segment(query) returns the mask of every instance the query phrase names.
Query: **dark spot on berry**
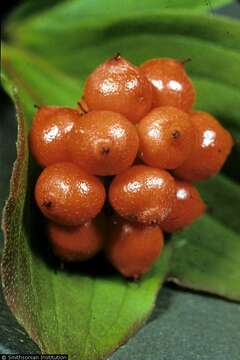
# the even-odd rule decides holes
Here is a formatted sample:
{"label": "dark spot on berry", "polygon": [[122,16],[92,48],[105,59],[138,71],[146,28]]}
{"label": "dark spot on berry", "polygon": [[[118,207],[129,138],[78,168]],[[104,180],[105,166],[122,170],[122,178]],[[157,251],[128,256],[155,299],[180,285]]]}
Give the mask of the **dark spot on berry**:
{"label": "dark spot on berry", "polygon": [[117,61],[121,59],[121,54],[119,53],[120,52],[116,53],[116,55],[112,58]]}
{"label": "dark spot on berry", "polygon": [[179,130],[173,130],[171,134],[174,140],[175,139],[176,140],[180,138],[181,134]]}
{"label": "dark spot on berry", "polygon": [[132,222],[137,222],[138,221],[138,217],[136,215],[130,214],[126,216],[129,221]]}
{"label": "dark spot on berry", "polygon": [[50,201],[44,201],[42,205],[44,207],[48,209],[50,209],[52,206],[52,202]]}
{"label": "dark spot on berry", "polygon": [[78,101],[77,104],[79,107],[82,113],[79,115],[83,115],[87,113],[88,113],[88,109],[86,103],[85,105],[84,100],[82,97],[82,100]]}
{"label": "dark spot on berry", "polygon": [[110,148],[108,147],[102,147],[101,152],[102,155],[108,155],[110,152]]}
{"label": "dark spot on berry", "polygon": [[150,221],[150,225],[154,225],[153,226],[158,224],[158,220],[155,219]]}

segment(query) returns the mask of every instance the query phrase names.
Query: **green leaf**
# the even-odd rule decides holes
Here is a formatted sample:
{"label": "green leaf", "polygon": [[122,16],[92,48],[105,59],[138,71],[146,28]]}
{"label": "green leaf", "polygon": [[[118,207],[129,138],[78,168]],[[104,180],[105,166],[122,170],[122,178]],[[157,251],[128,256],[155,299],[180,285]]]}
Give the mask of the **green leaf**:
{"label": "green leaf", "polygon": [[[192,53],[191,45],[195,40],[202,41],[203,45],[211,43],[212,47],[218,50],[217,42],[226,48],[235,50],[240,48],[239,41],[239,24],[235,21],[212,16],[209,22],[209,16],[200,16],[196,13],[180,10],[174,11],[159,5],[158,1],[151,1],[155,6],[144,6],[145,2],[141,0],[142,7],[126,11],[121,2],[119,11],[109,11],[96,19],[96,11],[104,11],[105,7],[94,7],[94,14],[88,7],[88,1],[68,2],[65,6],[55,7],[51,10],[21,23],[14,24],[10,23],[7,28],[8,35],[12,43],[27,48],[68,73],[80,78],[87,75],[97,63],[98,59],[102,60],[120,50],[126,56],[132,56],[137,63],[145,59],[145,47],[150,48],[152,56],[168,56],[189,57],[193,60],[191,66],[195,66],[197,60],[206,71],[205,62],[200,60],[196,53]],[[85,62],[88,58],[87,48],[92,52],[97,51],[99,58]],[[104,51],[96,48],[96,43],[105,47]],[[129,40],[131,47],[125,45],[126,36]],[[224,64],[222,57],[217,58]],[[83,13],[82,4],[86,8]],[[119,44],[118,40],[124,42],[124,44]],[[207,50],[205,46],[202,55]],[[136,4],[136,0],[129,3]],[[173,49],[176,43],[177,49]],[[68,17],[64,16],[67,11]]]}
{"label": "green leaf", "polygon": [[209,215],[215,217],[217,221],[222,223],[226,227],[227,227],[236,233],[236,235],[240,233],[240,223],[238,218],[238,214],[240,209],[240,197],[239,184],[232,181],[224,176],[219,175],[212,178],[205,182],[198,182],[198,188],[207,205]]}
{"label": "green leaf", "polygon": [[[121,344],[143,324],[153,307],[156,295],[168,271],[173,244],[174,253],[171,262],[171,273],[175,280],[186,286],[211,292],[234,299],[240,298],[237,282],[239,278],[239,244],[236,233],[238,225],[237,200],[239,196],[239,186],[223,178],[215,178],[216,183],[206,182],[206,188],[202,188],[212,212],[207,215],[183,232],[175,235],[152,270],[138,283],[129,282],[114,274],[94,274],[83,270],[69,269],[59,270],[47,256],[45,237],[40,230],[42,226],[32,200],[32,190],[38,171],[28,154],[27,137],[35,104],[56,104],[74,106],[81,95],[84,81],[89,72],[103,60],[119,51],[137,64],[150,57],[169,56],[193,59],[187,67],[199,92],[197,106],[218,116],[237,138],[240,133],[239,127],[240,79],[238,68],[240,60],[240,23],[223,18],[204,15],[199,15],[198,11],[205,8],[206,1],[183,1],[179,10],[179,1],[128,1],[118,2],[105,0],[101,1],[74,1],[26,2],[10,19],[6,29],[8,43],[4,45],[2,58],[4,87],[15,101],[19,123],[18,142],[18,158],[13,171],[10,196],[5,210],[4,223],[6,241],[3,255],[2,274],[5,297],[16,317],[44,352],[68,353],[71,359],[92,360],[103,359]],[[212,1],[214,5],[226,2]],[[216,190],[221,189],[221,197]],[[234,206],[226,205],[231,201]]]}
{"label": "green leaf", "polygon": [[[80,15],[81,19],[86,16],[102,16],[117,15],[117,17],[135,12],[145,12],[149,10],[167,9],[180,9],[201,11],[208,12],[218,7],[226,5],[232,2],[231,0],[185,0],[180,2],[177,0],[143,0],[139,1],[135,0],[123,0],[119,3],[113,0],[101,0],[101,4],[96,4],[96,1],[92,0],[81,0],[83,1],[73,0],[69,1],[63,0],[42,0],[40,3],[33,0],[25,0],[21,6],[16,9],[14,13],[10,15],[8,22],[14,23],[34,17],[32,16],[40,17],[46,13],[48,18],[53,14],[55,21],[60,18],[57,16],[63,16],[66,21],[65,14],[67,13],[71,18],[75,19]],[[51,15],[48,13],[51,7]]]}
{"label": "green leaf", "polygon": [[204,291],[221,296],[233,300],[240,300],[240,239],[239,235],[219,222],[211,216],[205,215],[190,227],[183,231],[175,234],[172,239],[174,243],[173,256],[171,260],[171,268],[168,280],[174,282],[179,285],[192,289]]}

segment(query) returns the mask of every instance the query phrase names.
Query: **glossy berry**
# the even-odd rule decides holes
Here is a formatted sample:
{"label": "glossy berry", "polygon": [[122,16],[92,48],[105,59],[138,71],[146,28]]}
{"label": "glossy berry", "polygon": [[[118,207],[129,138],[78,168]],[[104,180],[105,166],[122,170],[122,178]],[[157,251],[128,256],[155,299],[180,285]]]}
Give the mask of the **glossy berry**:
{"label": "glossy berry", "polygon": [[92,174],[105,176],[106,175],[114,175],[120,173],[132,164],[137,154],[139,141],[137,132],[135,126],[122,115],[120,114],[108,111],[92,111],[84,115],[83,115],[74,128],[69,145],[69,151],[71,155],[71,160],[82,167],[88,172]]}
{"label": "glossy berry", "polygon": [[205,205],[197,189],[191,183],[183,181],[176,181],[176,201],[172,211],[169,215],[163,222],[160,226],[163,230],[170,233],[183,228],[191,224],[195,220],[201,216],[205,211]]}
{"label": "glossy berry", "polygon": [[146,224],[157,224],[164,220],[172,210],[175,199],[175,182],[173,177],[166,171],[142,165],[135,165],[115,177],[110,186],[109,193],[109,199],[112,206],[119,215],[129,220],[136,221]]}
{"label": "glossy berry", "polygon": [[35,115],[29,137],[29,143],[31,152],[36,161],[43,167],[53,164],[57,162],[68,161],[69,157],[67,148],[73,127],[77,123],[80,118],[79,113],[73,109],[62,107],[50,107],[46,106],[40,108]]}
{"label": "glossy berry", "polygon": [[203,180],[219,172],[231,150],[233,144],[233,140],[229,132],[221,126],[221,124],[211,115],[205,112],[191,112],[191,119],[195,127],[195,136],[196,138],[194,147],[190,155],[184,163],[180,167],[175,170],[175,174],[180,178],[191,181],[198,180]]}
{"label": "glossy berry", "polygon": [[174,169],[182,164],[189,156],[194,144],[195,138],[195,131],[188,114],[179,109],[172,107],[160,107],[154,109],[139,122],[138,129],[140,144],[139,153],[141,158],[146,164],[163,169]]}
{"label": "glossy berry", "polygon": [[56,224],[50,221],[47,226],[47,231],[48,237],[52,245],[53,250],[54,254],[62,260],[68,262],[84,261],[89,259],[96,255],[103,247],[104,237],[104,232],[103,225],[100,219],[98,217],[82,225],[76,226],[65,226]]}
{"label": "glossy berry", "polygon": [[64,225],[76,226],[84,223],[94,218],[102,209],[105,199],[105,190],[100,180],[93,176],[88,174],[76,165],[69,163],[56,163],[58,164],[51,165],[43,170],[38,179],[35,188],[35,198],[38,206],[44,216],[57,223]]}
{"label": "glossy berry", "polygon": [[138,279],[140,276],[148,271],[154,262],[159,256],[163,248],[163,234],[158,226],[146,226],[142,224],[135,223],[131,223],[123,219],[117,218],[110,227],[110,236],[105,248],[106,256],[112,264],[123,276]]}
{"label": "glossy berry", "polygon": [[153,87],[153,107],[164,106],[173,106],[181,109],[185,111],[189,111],[192,107],[194,103],[195,99],[195,90],[192,83],[190,79],[185,71],[183,63],[177,60],[169,58],[158,58],[149,60],[140,66],[140,70],[148,79],[152,83]]}
{"label": "glossy berry", "polygon": [[152,103],[152,86],[148,81],[144,75],[140,74],[139,69],[131,64],[119,55],[117,55],[104,63],[98,67],[91,73],[86,82],[84,92],[84,98],[90,110],[108,110],[121,113],[134,123],[138,122],[151,109]]}

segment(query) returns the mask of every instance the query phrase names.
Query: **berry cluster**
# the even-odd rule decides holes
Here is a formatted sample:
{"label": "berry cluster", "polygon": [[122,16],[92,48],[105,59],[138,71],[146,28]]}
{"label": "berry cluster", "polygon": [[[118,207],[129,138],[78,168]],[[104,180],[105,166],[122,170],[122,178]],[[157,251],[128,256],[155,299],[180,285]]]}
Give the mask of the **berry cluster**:
{"label": "berry cluster", "polygon": [[195,100],[195,91],[192,83],[185,71],[183,62],[167,58],[152,59],[137,67],[128,62],[118,54],[95,69],[87,79],[84,90],[84,97],[80,100],[76,109],[62,107],[44,106],[39,108],[34,118],[29,140],[32,154],[38,163],[44,168],[37,181],[35,189],[35,199],[40,210],[48,220],[47,229],[50,242],[56,255],[65,261],[84,261],[94,256],[99,250],[104,249],[107,258],[124,276],[136,279],[147,271],[163,249],[163,231],[170,233],[183,228],[191,223],[205,212],[205,204],[191,181],[206,179],[219,171],[231,150],[233,142],[231,136],[214,117],[207,113],[191,110]]}

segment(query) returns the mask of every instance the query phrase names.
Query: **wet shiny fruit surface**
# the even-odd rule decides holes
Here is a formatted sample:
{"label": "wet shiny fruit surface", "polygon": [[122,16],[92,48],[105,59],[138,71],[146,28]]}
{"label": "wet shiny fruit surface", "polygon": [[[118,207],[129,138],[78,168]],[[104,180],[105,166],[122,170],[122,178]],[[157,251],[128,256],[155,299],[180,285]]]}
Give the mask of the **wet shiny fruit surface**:
{"label": "wet shiny fruit surface", "polygon": [[233,140],[229,132],[222,127],[218,120],[211,115],[205,112],[198,111],[198,112],[191,112],[191,119],[195,128],[196,138],[195,144],[190,155],[182,165],[174,171],[175,175],[183,179],[193,181],[206,179],[220,171],[220,170],[231,150],[233,144]]}
{"label": "wet shiny fruit surface", "polygon": [[131,64],[118,54],[116,56],[108,60],[103,64],[98,67],[91,73],[86,82],[84,92],[84,99],[90,111],[91,110],[108,110],[121,113],[134,123],[138,122],[142,117],[148,113],[152,106],[152,85],[143,74],[140,73],[138,68]]}
{"label": "wet shiny fruit surface", "polygon": [[47,233],[53,249],[54,254],[64,261],[68,262],[85,261],[94,256],[102,249],[104,241],[104,231],[103,226],[101,221],[98,217],[93,220],[78,226],[65,226],[49,222],[47,226]]}
{"label": "wet shiny fruit surface", "polygon": [[43,167],[62,161],[69,161],[68,147],[68,143],[70,139],[70,135],[73,128],[80,118],[79,113],[75,110],[70,108],[45,106],[39,108],[34,118],[31,130],[29,136],[29,144],[31,152],[37,163]]}
{"label": "wet shiny fruit surface", "polygon": [[182,164],[189,156],[195,141],[195,132],[192,123],[188,114],[174,107],[160,107],[154,109],[146,116],[142,119],[138,125],[138,130],[140,142],[139,153],[141,158],[146,164],[163,169],[174,169]]}
{"label": "wet shiny fruit surface", "polygon": [[100,175],[114,175],[120,173],[132,164],[137,154],[139,142],[138,135],[135,126],[124,117],[123,115],[109,111],[92,111],[84,115],[83,115],[74,128],[69,145],[69,153],[70,151],[72,161],[83,168],[91,174]]}
{"label": "wet shiny fruit surface", "polygon": [[63,225],[79,225],[92,219],[101,211],[105,200],[105,190],[100,180],[94,176],[90,175],[77,166],[71,163],[57,163],[44,169],[37,181],[35,188],[35,198],[39,208],[46,218]]}
{"label": "wet shiny fruit surface", "polygon": [[115,177],[110,186],[109,193],[109,199],[112,206],[119,215],[131,221],[137,221],[146,224],[157,224],[164,220],[173,209],[175,198],[175,184],[174,179],[167,171],[149,167],[144,165],[136,165]]}
{"label": "wet shiny fruit surface", "polygon": [[46,168],[40,174],[35,187],[35,200],[40,210],[47,220],[47,235],[55,255],[63,261],[70,262],[78,262],[85,261],[95,256],[98,251],[103,250],[109,262],[125,277],[136,280],[150,269],[161,253],[163,246],[163,231],[170,233],[183,229],[201,216],[205,211],[206,207],[196,187],[189,181],[203,180],[219,172],[231,150],[233,143],[231,135],[213,116],[205,112],[191,110],[195,101],[195,89],[184,68],[186,62],[168,58],[151,59],[137,67],[118,54],[98,66],[89,76],[86,81],[83,94],[79,94],[79,98],[75,109],[57,106],[41,106],[35,115],[29,137],[30,150],[37,163]]}
{"label": "wet shiny fruit surface", "polygon": [[120,218],[116,218],[110,226],[110,234],[105,250],[107,258],[120,273],[126,277],[134,278],[136,280],[150,269],[153,263],[159,256],[163,248],[163,234],[161,229],[157,226],[146,226],[142,224],[129,222]]}
{"label": "wet shiny fruit surface", "polygon": [[184,64],[177,60],[169,58],[155,58],[147,61],[140,66],[140,70],[148,79],[152,83],[153,87],[153,107],[164,106],[173,106],[181,109],[185,111],[190,111],[195,101],[195,90],[191,81],[186,72],[184,68]]}
{"label": "wet shiny fruit surface", "polygon": [[201,216],[205,211],[206,207],[196,187],[190,183],[185,181],[176,181],[176,201],[172,211],[169,215],[163,222],[160,226],[164,231],[169,232],[173,232],[182,229],[191,224],[195,220]]}

